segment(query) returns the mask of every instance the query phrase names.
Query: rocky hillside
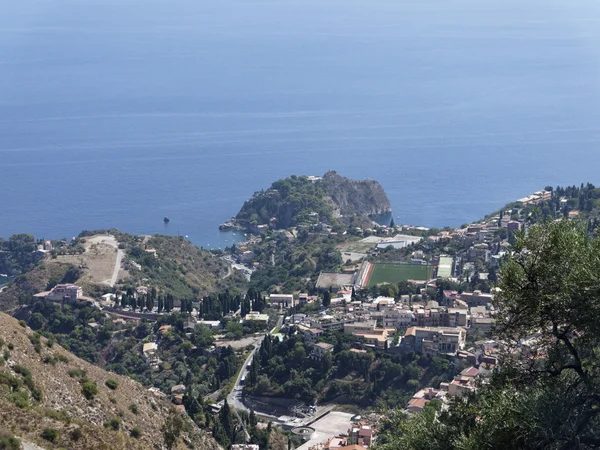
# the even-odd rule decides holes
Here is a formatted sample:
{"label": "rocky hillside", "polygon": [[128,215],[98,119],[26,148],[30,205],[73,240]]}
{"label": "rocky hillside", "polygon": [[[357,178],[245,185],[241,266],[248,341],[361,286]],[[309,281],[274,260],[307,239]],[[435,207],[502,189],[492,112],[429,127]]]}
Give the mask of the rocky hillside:
{"label": "rocky hillside", "polygon": [[219,448],[215,441],[207,436],[187,419],[174,411],[168,401],[151,393],[141,385],[128,378],[109,373],[74,356],[55,343],[47,340],[7,315],[0,313],[0,393],[0,430],[6,436],[13,436],[21,441],[36,444],[46,449],[62,448],[77,449],[163,449],[165,440],[164,425],[183,420],[183,429],[171,448],[189,448],[215,450]]}
{"label": "rocky hillside", "polygon": [[337,212],[343,216],[366,216],[370,217],[391,212],[391,206],[386,194],[380,183],[374,180],[354,180],[341,176],[334,171],[329,171],[323,177],[321,182],[325,191],[332,202]]}
{"label": "rocky hillside", "polygon": [[373,180],[353,180],[340,176],[334,171],[330,171],[320,178],[311,178],[304,176],[294,176],[274,182],[268,190],[255,193],[251,199],[246,202],[233,220],[223,225],[223,228],[236,227],[256,232],[256,226],[266,224],[280,229],[301,225],[313,225],[320,221],[334,226],[341,224],[350,225],[355,218],[366,218],[390,212],[391,208],[389,201],[381,185]]}

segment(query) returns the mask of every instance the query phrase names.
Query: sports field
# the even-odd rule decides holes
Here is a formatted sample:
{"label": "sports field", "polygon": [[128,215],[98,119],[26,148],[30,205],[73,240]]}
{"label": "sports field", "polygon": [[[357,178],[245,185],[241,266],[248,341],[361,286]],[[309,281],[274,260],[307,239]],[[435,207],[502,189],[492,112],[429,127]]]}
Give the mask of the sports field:
{"label": "sports field", "polygon": [[410,264],[400,264],[376,263],[373,266],[367,285],[369,287],[382,283],[396,283],[400,281],[413,280],[428,280],[432,278],[433,266],[426,266]]}

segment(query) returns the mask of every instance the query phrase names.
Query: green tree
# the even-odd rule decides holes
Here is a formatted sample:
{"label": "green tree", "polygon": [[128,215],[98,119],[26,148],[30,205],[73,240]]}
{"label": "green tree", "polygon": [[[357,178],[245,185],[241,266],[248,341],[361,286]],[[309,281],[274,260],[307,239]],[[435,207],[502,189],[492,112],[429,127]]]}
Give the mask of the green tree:
{"label": "green tree", "polygon": [[180,415],[173,409],[171,409],[168,415],[162,428],[163,436],[164,443],[168,450],[170,450],[174,447],[182,432],[184,423]]}
{"label": "green tree", "polygon": [[329,291],[325,291],[323,294],[323,306],[327,307],[330,305],[331,301],[331,295]]}
{"label": "green tree", "polygon": [[499,289],[494,303],[498,311],[495,335],[504,346],[498,369],[474,395],[453,399],[443,411],[428,411],[406,418],[397,413],[384,428],[379,445],[379,450],[414,449],[503,449],[508,448],[531,449],[591,449],[600,447],[600,364],[598,355],[600,341],[600,239],[588,236],[585,228],[571,221],[564,220],[557,222],[537,223],[526,232],[516,233],[513,251],[501,267]]}

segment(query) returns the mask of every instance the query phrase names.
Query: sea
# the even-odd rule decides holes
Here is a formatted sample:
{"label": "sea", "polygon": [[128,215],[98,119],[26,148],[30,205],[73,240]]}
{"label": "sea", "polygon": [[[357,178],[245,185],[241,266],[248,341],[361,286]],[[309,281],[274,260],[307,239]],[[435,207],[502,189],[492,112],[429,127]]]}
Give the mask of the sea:
{"label": "sea", "polygon": [[23,232],[47,239],[76,236],[82,229],[118,228],[128,233],[181,235],[206,248],[224,248],[244,235],[218,232],[218,225],[235,215],[245,200],[274,181],[293,174],[321,175],[331,168],[350,178],[379,180],[390,198],[396,223],[434,227],[455,226],[478,219],[503,205],[549,185],[568,185],[600,181],[600,3],[596,0],[172,0],[7,0],[0,3],[0,237]]}

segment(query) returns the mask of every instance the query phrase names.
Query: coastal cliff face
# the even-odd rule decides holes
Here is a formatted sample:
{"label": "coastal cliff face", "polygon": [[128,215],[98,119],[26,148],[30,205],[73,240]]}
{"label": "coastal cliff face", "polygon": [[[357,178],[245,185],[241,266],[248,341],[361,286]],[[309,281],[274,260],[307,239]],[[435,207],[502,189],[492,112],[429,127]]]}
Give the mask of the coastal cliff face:
{"label": "coastal cliff face", "polygon": [[257,226],[263,224],[282,229],[292,226],[307,225],[323,222],[336,226],[340,224],[351,225],[358,218],[370,223],[369,217],[391,212],[390,203],[381,185],[375,180],[353,180],[341,176],[334,171],[329,171],[322,177],[293,176],[274,182],[268,190],[255,193],[251,199],[246,202],[233,220],[223,225],[222,228],[237,227],[255,231]]}
{"label": "coastal cliff face", "polygon": [[336,211],[342,216],[366,216],[371,217],[391,212],[391,206],[388,198],[383,188],[380,183],[374,180],[354,180],[341,176],[334,171],[329,171],[323,177],[321,182]]}

